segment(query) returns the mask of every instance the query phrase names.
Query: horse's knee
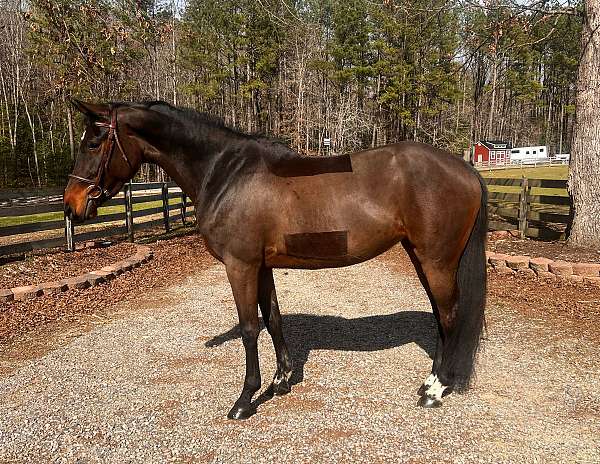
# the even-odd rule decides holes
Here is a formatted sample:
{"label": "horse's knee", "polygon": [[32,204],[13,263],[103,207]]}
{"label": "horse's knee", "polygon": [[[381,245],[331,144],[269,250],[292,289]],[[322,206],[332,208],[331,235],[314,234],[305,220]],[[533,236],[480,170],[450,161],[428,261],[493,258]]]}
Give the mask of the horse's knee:
{"label": "horse's knee", "polygon": [[257,340],[259,333],[259,327],[255,324],[241,324],[240,329],[241,337],[244,344],[249,343],[255,342]]}

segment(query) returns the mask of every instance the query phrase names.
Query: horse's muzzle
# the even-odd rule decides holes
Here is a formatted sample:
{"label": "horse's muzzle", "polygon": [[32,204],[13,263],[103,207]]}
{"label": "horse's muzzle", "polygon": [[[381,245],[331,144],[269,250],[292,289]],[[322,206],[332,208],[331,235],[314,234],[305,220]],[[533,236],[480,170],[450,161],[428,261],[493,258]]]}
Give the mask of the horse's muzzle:
{"label": "horse's muzzle", "polygon": [[80,186],[79,184],[70,184],[65,191],[64,198],[64,208],[65,216],[70,218],[74,223],[80,223],[97,215],[97,199],[90,197],[87,187]]}

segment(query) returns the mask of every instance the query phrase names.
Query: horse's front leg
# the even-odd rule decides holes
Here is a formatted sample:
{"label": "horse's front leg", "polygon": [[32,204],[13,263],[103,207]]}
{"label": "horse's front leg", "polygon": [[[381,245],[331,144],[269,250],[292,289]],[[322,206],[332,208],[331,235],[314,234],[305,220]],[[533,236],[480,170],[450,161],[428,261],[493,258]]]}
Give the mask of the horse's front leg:
{"label": "horse's front leg", "polygon": [[279,309],[274,282],[272,269],[264,266],[260,268],[258,287],[258,299],[263,318],[264,323],[268,331],[271,336],[276,354],[277,364],[277,370],[274,377],[271,390],[274,395],[282,395],[290,392],[289,380],[291,375],[293,366],[286,343],[283,336],[282,325],[282,321]]}
{"label": "horse's front leg", "polygon": [[257,299],[258,279],[259,266],[249,265],[238,260],[227,260],[226,265],[227,275],[231,286],[238,313],[240,330],[246,357],[246,369],[244,385],[240,396],[228,414],[229,419],[245,419],[256,413],[256,407],[251,403],[253,395],[260,389],[261,383],[257,343],[259,333]]}

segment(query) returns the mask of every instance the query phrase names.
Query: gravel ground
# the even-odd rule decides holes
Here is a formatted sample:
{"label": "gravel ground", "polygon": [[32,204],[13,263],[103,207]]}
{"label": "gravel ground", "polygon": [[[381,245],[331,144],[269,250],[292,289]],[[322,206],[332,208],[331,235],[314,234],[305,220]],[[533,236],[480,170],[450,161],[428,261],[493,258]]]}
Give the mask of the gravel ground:
{"label": "gravel ground", "polygon": [[[426,296],[415,278],[402,273],[384,258],[348,268],[322,271],[276,271],[276,278],[286,334],[297,366],[291,395],[270,400],[258,395],[258,414],[244,422],[227,422],[225,415],[241,390],[243,371],[243,349],[235,328],[237,318],[223,266],[216,264],[200,270],[181,284],[122,302],[120,310],[97,319],[91,327],[67,326],[53,336],[51,350],[42,350],[38,358],[3,360],[0,372],[0,462],[255,462],[520,462],[600,462],[600,401],[597,394],[597,375],[600,370],[597,344],[584,333],[558,331],[543,318],[525,318],[519,312],[492,304],[488,312],[489,328],[474,389],[463,395],[450,395],[441,409],[427,411],[416,407],[416,390],[429,371],[434,332]],[[262,331],[259,344],[264,390],[275,370],[274,354],[267,332]]]}

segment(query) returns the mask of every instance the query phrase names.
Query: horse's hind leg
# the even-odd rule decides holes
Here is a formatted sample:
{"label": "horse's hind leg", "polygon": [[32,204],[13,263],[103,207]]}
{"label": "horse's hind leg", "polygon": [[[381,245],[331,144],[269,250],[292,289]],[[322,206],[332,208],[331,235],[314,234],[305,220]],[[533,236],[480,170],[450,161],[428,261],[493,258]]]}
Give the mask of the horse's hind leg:
{"label": "horse's hind leg", "polygon": [[[475,359],[483,326],[486,295],[486,269],[485,246],[487,231],[487,191],[482,179],[477,176],[481,191],[477,210],[473,209],[469,215],[469,197],[463,195],[459,208],[439,210],[435,216],[429,216],[414,224],[409,255],[419,263],[424,285],[430,298],[439,329],[439,341],[431,377],[426,380],[424,393],[419,403],[423,407],[433,407],[441,405],[441,396],[453,390],[462,391],[468,387],[474,370]],[[440,239],[440,231],[446,231],[444,240]]]}
{"label": "horse's hind leg", "polygon": [[246,419],[256,412],[255,406],[251,403],[253,395],[260,389],[261,383],[257,343],[259,333],[257,299],[258,277],[258,267],[235,260],[226,261],[226,269],[238,312],[239,324],[246,357],[246,369],[244,385],[240,396],[228,414],[229,419]]}
{"label": "horse's hind leg", "polygon": [[431,291],[428,280],[422,267],[421,263],[417,257],[413,245],[405,238],[402,243],[414,266],[421,283],[423,286],[428,296],[437,322],[438,332],[435,353],[433,359],[433,363],[430,375],[426,379],[417,391],[418,396],[423,396],[429,387],[431,387],[437,377],[437,371],[441,363],[443,351],[443,343],[442,336],[443,330],[440,323],[436,300]]}
{"label": "horse's hind leg", "polygon": [[419,391],[422,396],[418,404],[424,407],[436,407],[441,406],[441,397],[451,392],[454,387],[455,375],[450,344],[455,329],[454,324],[455,315],[457,310],[458,295],[455,277],[455,270],[451,267],[443,268],[436,264],[429,267],[426,263],[423,267],[427,281],[427,288],[438,327],[438,339],[431,373],[428,377]]}
{"label": "horse's hind leg", "polygon": [[272,385],[272,392],[276,395],[282,395],[290,392],[289,378],[290,378],[293,366],[283,335],[282,328],[282,321],[279,309],[274,282],[272,269],[262,266],[259,272],[258,291],[258,299],[263,318],[264,323],[272,339],[276,354],[277,364],[277,368]]}
{"label": "horse's hind leg", "polygon": [[482,243],[478,243],[472,248],[468,245],[459,262],[450,261],[446,262],[434,259],[421,259],[422,268],[426,277],[431,295],[433,300],[432,304],[440,330],[441,345],[442,349],[438,366],[435,362],[432,380],[418,404],[425,407],[435,407],[441,405],[441,397],[454,390],[463,391],[468,387],[474,370],[474,364],[483,325],[484,317],[486,280],[485,259]]}

